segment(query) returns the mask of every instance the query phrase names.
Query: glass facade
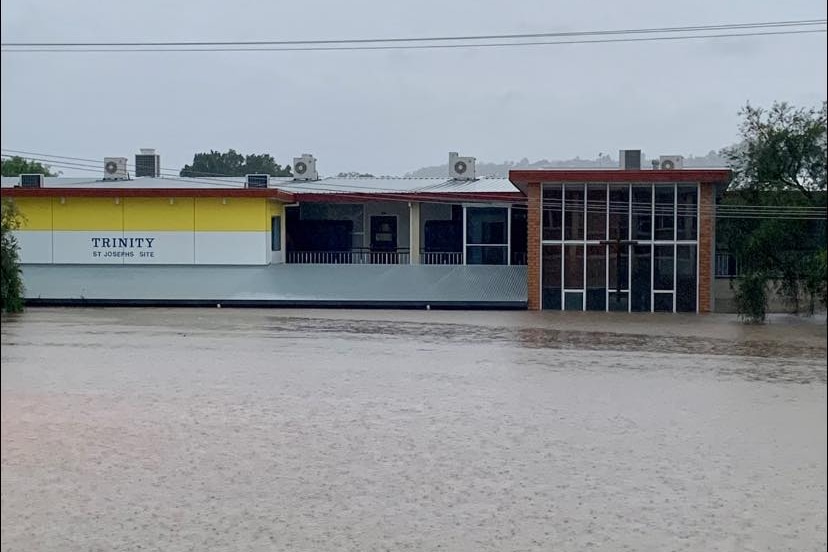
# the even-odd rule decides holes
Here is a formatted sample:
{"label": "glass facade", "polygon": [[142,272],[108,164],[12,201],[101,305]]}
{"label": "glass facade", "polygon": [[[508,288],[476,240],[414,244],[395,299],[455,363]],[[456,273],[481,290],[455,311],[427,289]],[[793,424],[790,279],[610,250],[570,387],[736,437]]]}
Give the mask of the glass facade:
{"label": "glass facade", "polygon": [[510,211],[508,207],[465,207],[465,264],[485,264],[504,265],[509,264],[509,223]]}
{"label": "glass facade", "polygon": [[542,309],[639,312],[697,312],[698,258],[698,186],[694,184],[635,184],[545,184],[542,193],[542,221],[541,291]]}

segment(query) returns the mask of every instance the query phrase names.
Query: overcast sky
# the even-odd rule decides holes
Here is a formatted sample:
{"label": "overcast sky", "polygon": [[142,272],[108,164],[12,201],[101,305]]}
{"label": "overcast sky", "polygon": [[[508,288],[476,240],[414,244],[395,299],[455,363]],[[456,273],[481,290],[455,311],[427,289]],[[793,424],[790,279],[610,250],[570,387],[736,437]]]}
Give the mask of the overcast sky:
{"label": "overcast sky", "polygon": [[[748,101],[761,106],[782,99],[800,105],[814,105],[826,98],[826,35],[816,35],[623,44],[544,46],[495,49],[350,52],[2,54],[2,147],[76,157],[133,156],[141,146],[159,149],[163,167],[179,169],[198,151],[235,149],[244,153],[271,153],[282,165],[303,152],[314,153],[322,175],[351,170],[394,175],[446,161],[449,150],[488,161],[590,157],[624,148],[642,148],[646,154],[704,154],[736,140],[739,108]],[[234,1],[2,0],[2,42],[314,39],[520,33],[673,26],[825,18],[827,4],[821,0],[699,0],[692,2],[636,1],[616,2],[384,0],[274,2]]]}

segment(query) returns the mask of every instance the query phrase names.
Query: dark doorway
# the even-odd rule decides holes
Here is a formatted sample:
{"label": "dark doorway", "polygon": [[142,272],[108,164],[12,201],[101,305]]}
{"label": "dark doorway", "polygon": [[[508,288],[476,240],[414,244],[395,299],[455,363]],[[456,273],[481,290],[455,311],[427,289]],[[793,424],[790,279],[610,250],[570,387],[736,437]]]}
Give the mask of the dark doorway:
{"label": "dark doorway", "polygon": [[386,216],[372,216],[370,223],[370,247],[372,252],[395,252],[397,249],[397,216]]}

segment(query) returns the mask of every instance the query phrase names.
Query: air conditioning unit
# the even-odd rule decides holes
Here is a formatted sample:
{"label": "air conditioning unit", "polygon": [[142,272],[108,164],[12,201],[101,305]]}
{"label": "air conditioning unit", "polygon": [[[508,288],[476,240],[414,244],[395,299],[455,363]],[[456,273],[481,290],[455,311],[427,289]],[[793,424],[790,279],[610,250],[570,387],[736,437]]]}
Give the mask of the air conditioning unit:
{"label": "air conditioning unit", "polygon": [[679,169],[683,168],[683,156],[679,155],[669,155],[665,156],[659,156],[659,166],[661,170],[668,170]]}
{"label": "air conditioning unit", "polygon": [[155,149],[147,148],[142,148],[139,154],[135,154],[135,177],[161,177],[160,159],[160,155],[156,153]]}
{"label": "air conditioning unit", "polygon": [[269,175],[265,174],[247,174],[246,177],[246,188],[267,188],[269,181]]}
{"label": "air conditioning unit", "polygon": [[294,180],[313,181],[318,180],[318,175],[316,167],[316,160],[312,154],[302,154],[302,156],[294,158],[293,168]]}
{"label": "air conditioning unit", "polygon": [[476,168],[476,159],[473,157],[460,157],[457,152],[449,152],[449,177],[455,180],[475,180]]}
{"label": "air conditioning unit", "polygon": [[19,186],[23,188],[39,188],[43,187],[44,179],[44,174],[19,174]]}
{"label": "air conditioning unit", "polygon": [[127,158],[119,157],[106,157],[104,160],[104,180],[124,180],[128,179],[127,164]]}

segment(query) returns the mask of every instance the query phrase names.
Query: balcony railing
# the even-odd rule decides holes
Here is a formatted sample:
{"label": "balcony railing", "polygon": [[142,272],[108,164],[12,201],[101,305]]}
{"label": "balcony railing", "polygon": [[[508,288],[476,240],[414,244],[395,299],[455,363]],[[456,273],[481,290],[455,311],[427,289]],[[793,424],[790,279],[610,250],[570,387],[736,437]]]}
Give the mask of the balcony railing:
{"label": "balcony railing", "polygon": [[462,252],[426,252],[424,251],[420,253],[420,263],[427,265],[461,265],[463,262],[463,256]]}
{"label": "balcony railing", "polygon": [[287,251],[286,263],[294,264],[410,264],[410,255],[408,249],[401,249],[394,251],[373,251],[361,249],[355,249],[350,251]]}
{"label": "balcony railing", "polygon": [[[408,249],[399,249],[395,251],[373,251],[366,249],[356,249],[349,251],[287,251],[286,262],[292,264],[410,264],[410,253]],[[463,265],[463,253],[459,251],[446,252],[420,251],[420,264],[427,265]],[[527,261],[527,254],[523,252],[512,252],[511,259],[511,265],[525,265]]]}

